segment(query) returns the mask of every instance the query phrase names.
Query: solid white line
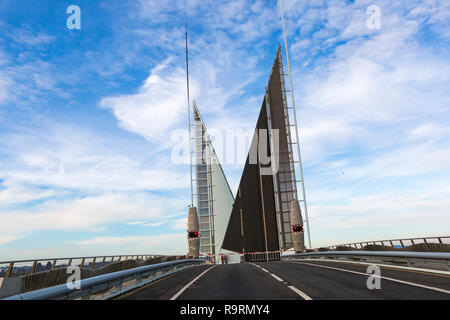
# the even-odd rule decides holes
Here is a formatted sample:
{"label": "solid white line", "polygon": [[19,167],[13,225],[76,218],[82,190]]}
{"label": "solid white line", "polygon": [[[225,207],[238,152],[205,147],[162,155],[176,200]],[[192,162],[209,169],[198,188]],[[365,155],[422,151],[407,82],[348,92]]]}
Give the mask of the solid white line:
{"label": "solid white line", "polygon": [[302,297],[303,299],[308,300],[314,300],[306,294],[300,290],[293,286],[288,286],[288,287]]}
{"label": "solid white line", "polygon": [[261,267],[261,271],[262,270],[266,272],[269,273],[269,271]]}
{"label": "solid white line", "polygon": [[178,298],[182,293],[196,281],[207,272],[214,268],[217,265],[214,265],[203,272],[195,278],[184,287],[177,293],[172,297],[171,296],[170,300],[174,300]]}
{"label": "solid white line", "polygon": [[[432,290],[448,294],[450,294],[450,291],[444,289],[428,286],[410,282],[391,278],[382,276],[379,276],[379,278],[387,280],[404,284]],[[374,275],[348,270],[347,269],[343,269],[327,266],[320,265],[316,264],[300,262],[294,262],[294,263],[313,266],[318,267],[330,269],[339,271],[351,273],[367,276],[372,276],[377,277]]]}
{"label": "solid white line", "polygon": [[282,282],[283,280],[276,275],[271,273],[270,275],[279,281]]}
{"label": "solid white line", "polygon": [[295,260],[296,261],[305,261],[328,262],[332,262],[349,264],[368,265],[374,265],[385,268],[401,270],[416,271],[422,273],[442,275],[448,276],[450,275],[450,271],[446,271],[430,269],[421,268],[413,267],[397,266],[397,265],[378,263],[374,262],[374,263],[355,261],[350,261],[330,259],[314,259],[309,258],[305,259]]}

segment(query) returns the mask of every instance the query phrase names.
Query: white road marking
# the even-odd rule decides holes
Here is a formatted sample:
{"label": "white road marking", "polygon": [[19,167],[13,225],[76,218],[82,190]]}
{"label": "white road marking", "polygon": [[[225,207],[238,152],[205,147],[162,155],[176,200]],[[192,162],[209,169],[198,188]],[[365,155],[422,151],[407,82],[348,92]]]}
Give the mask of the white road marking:
{"label": "white road marking", "polygon": [[[288,285],[289,288],[299,295],[305,300],[313,300],[312,298],[308,296],[308,295],[297,288],[293,286],[290,286]],[[269,271],[265,269],[260,266],[253,263],[250,263],[253,265],[268,273],[273,277],[279,281],[282,282],[284,281],[273,273],[269,273]],[[287,285],[287,282],[286,283]]]}
{"label": "white road marking", "polygon": [[[450,294],[450,291],[444,289],[428,286],[410,282],[391,278],[382,276],[379,278],[383,279],[408,285],[423,288],[440,292],[447,294]],[[376,277],[375,275],[359,272],[343,269],[327,266],[320,265],[316,264],[300,262],[294,262],[294,263],[313,266],[318,267],[330,269],[339,271],[351,273],[367,276],[371,276]]]}
{"label": "white road marking", "polygon": [[271,273],[270,275],[279,281],[282,282],[283,280],[276,275]]}
{"label": "white road marking", "polygon": [[201,277],[207,272],[214,268],[217,265],[214,265],[203,272],[195,278],[184,287],[178,292],[173,296],[169,299],[171,300],[175,300],[189,287],[196,281]]}
{"label": "white road marking", "polygon": [[293,286],[288,286],[288,287],[303,298],[303,299],[308,300],[313,300],[313,299],[303,292],[297,288]]}
{"label": "white road marking", "polygon": [[256,264],[252,263],[251,264],[253,265],[268,273],[269,273],[269,271],[262,267]]}
{"label": "white road marking", "polygon": [[412,271],[429,274],[437,274],[441,275],[450,276],[450,271],[444,271],[440,270],[428,269],[413,267],[398,266],[396,265],[379,263],[375,262],[372,263],[368,262],[354,261],[350,261],[331,259],[312,259],[308,258],[306,259],[294,260],[297,261],[313,261],[326,262],[330,262],[359,265],[374,265],[385,268],[392,269],[405,270]]}

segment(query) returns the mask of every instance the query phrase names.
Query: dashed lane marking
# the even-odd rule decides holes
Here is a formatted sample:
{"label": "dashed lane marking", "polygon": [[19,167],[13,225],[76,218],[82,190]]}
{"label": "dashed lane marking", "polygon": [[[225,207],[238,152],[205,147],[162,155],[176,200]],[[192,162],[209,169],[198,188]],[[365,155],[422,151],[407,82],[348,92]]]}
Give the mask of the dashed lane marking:
{"label": "dashed lane marking", "polygon": [[297,288],[293,286],[288,286],[288,287],[303,298],[303,299],[308,300],[313,300],[313,299],[302,291]]}
{"label": "dashed lane marking", "polygon": [[288,285],[288,282],[285,281],[276,275],[263,268],[260,266],[253,263],[250,263],[253,265],[268,273],[277,280],[284,283],[285,284],[293,291],[305,300],[313,300],[312,298],[302,291],[294,286]]}
{"label": "dashed lane marking", "polygon": [[281,282],[283,282],[283,280],[276,275],[271,273],[269,274],[276,279]]}
{"label": "dashed lane marking", "polygon": [[194,283],[201,277],[206,273],[215,267],[217,265],[214,265],[203,272],[195,278],[184,287],[172,297],[171,296],[170,300],[175,300],[188,288]]}

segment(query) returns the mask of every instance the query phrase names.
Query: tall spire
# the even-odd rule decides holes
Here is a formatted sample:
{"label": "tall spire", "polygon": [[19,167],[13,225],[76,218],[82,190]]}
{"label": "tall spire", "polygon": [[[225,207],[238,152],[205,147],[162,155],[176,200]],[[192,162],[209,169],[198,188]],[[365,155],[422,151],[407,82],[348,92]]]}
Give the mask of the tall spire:
{"label": "tall spire", "polygon": [[188,48],[187,27],[187,23],[185,23],[185,37],[186,59],[186,73],[187,95],[187,99],[188,115],[188,119],[189,141],[189,149],[190,181],[190,189],[191,201],[190,205],[192,208],[193,204],[193,191],[192,172],[192,168],[191,137],[191,123],[190,98],[189,79]]}
{"label": "tall spire", "polygon": [[190,103],[189,80],[188,55],[187,22],[185,25],[186,57],[186,73],[187,95],[188,118],[189,142],[189,155],[190,177],[190,195],[191,201],[190,205],[188,209],[188,221],[187,225],[188,241],[188,256],[196,259],[199,255],[200,244],[199,221],[196,207],[194,207],[193,202],[193,192],[192,169],[191,132],[191,120]]}
{"label": "tall spire", "polygon": [[298,130],[296,115],[294,95],[293,85],[290,64],[287,41],[285,24],[283,10],[282,0],[280,0],[280,9],[282,20],[283,33],[285,46],[286,56],[288,68],[289,77],[291,93],[291,98],[292,108],[294,120],[294,126],[297,144],[298,162],[300,174],[300,180],[302,188],[302,198],[301,200],[297,198],[297,200],[303,202],[305,212],[305,216],[308,238],[309,249],[312,249],[311,237],[310,233],[308,213],[307,206],[306,195],[304,183],[303,170],[300,148],[300,144]]}

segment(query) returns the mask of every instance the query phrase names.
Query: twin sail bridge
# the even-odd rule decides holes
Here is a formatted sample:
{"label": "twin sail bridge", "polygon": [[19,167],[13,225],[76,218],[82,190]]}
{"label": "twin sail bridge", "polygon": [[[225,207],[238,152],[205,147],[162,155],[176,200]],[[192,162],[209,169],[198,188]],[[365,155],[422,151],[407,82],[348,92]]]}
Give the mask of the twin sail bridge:
{"label": "twin sail bridge", "polygon": [[193,101],[193,112],[189,115],[193,120],[193,163],[191,162],[193,193],[195,205],[189,208],[188,227],[189,257],[197,257],[203,255],[218,257],[223,254],[236,253],[244,254],[244,259],[249,260],[252,252],[263,252],[266,260],[280,260],[280,252],[292,249],[299,253],[305,251],[304,236],[304,222],[301,209],[305,202],[304,196],[299,198],[297,184],[301,182],[296,174],[296,170],[301,164],[298,157],[294,157],[294,145],[298,143],[297,125],[294,117],[292,122],[290,115],[296,110],[288,105],[287,94],[281,47],[279,45],[272,67],[251,144],[238,189],[234,197],[208,135],[206,127],[197,105]]}

